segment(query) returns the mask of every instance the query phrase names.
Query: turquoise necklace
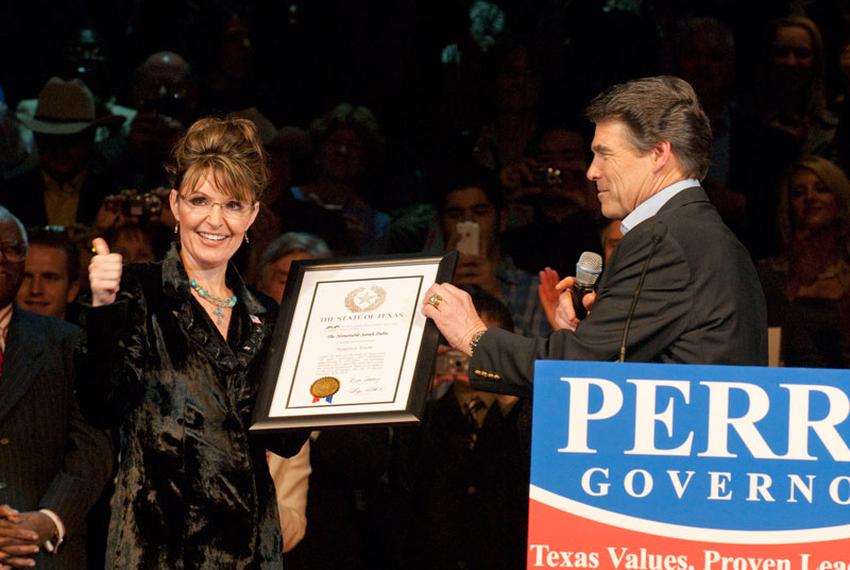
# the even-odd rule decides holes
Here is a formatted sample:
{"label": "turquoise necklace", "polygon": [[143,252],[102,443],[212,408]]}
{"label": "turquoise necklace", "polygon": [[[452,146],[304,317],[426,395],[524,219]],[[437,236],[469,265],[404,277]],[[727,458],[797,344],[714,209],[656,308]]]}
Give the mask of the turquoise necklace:
{"label": "turquoise necklace", "polygon": [[237,297],[235,294],[226,298],[218,297],[210,293],[200,285],[193,278],[190,283],[191,288],[197,292],[198,296],[215,306],[216,308],[213,312],[216,318],[216,324],[221,325],[224,317],[223,309],[227,308],[228,309],[233,308],[237,302]]}

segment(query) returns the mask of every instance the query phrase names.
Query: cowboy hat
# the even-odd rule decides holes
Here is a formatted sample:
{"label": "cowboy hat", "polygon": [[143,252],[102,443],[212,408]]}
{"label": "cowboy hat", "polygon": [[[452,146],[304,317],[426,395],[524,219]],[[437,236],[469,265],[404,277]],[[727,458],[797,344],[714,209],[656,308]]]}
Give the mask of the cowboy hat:
{"label": "cowboy hat", "polygon": [[96,118],[94,97],[86,85],[79,78],[65,81],[57,77],[51,77],[40,92],[35,113],[33,117],[18,115],[19,121],[34,132],[39,133],[61,135],[67,135],[79,133],[90,127],[102,123]]}

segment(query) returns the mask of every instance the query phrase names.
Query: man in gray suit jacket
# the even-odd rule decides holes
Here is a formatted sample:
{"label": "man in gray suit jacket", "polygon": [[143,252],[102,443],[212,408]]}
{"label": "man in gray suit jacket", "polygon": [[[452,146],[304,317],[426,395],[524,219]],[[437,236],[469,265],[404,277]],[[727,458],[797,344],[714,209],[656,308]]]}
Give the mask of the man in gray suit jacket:
{"label": "man in gray suit jacket", "polygon": [[569,289],[575,285],[574,277],[561,280],[557,320],[562,329],[548,338],[528,339],[496,329],[488,331],[475,312],[468,295],[448,284],[434,284],[427,294],[423,312],[434,321],[451,345],[471,356],[470,375],[477,388],[522,394],[529,392],[535,359],[608,361],[617,359],[650,362],[753,365],[766,364],[766,312],[763,294],[749,254],[726,227],[698,183],[708,170],[711,154],[710,124],[689,83],[675,77],[649,77],[614,86],[593,99],[586,115],[596,126],[592,147],[594,158],[586,174],[596,185],[604,216],[621,220],[624,236],[615,248],[595,294],[585,296],[584,305],[592,305],[592,313],[582,322],[576,318]]}
{"label": "man in gray suit jacket", "polygon": [[86,567],[84,518],[101,492],[111,472],[112,448],[107,433],[89,426],[83,419],[78,409],[73,387],[74,370],[73,357],[79,330],[74,326],[57,319],[37,315],[14,307],[13,302],[22,278],[27,245],[26,234],[18,219],[0,206],[0,383],[0,568],[25,567],[34,562],[38,568],[81,569]]}

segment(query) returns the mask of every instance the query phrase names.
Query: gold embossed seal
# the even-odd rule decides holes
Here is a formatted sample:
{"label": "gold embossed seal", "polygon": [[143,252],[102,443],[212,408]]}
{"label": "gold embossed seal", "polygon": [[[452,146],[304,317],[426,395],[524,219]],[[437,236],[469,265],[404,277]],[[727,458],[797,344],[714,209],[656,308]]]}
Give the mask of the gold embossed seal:
{"label": "gold embossed seal", "polygon": [[336,377],[325,376],[327,377],[322,377],[312,383],[310,390],[311,395],[316,399],[327,398],[332,396],[338,392],[340,388],[340,382]]}

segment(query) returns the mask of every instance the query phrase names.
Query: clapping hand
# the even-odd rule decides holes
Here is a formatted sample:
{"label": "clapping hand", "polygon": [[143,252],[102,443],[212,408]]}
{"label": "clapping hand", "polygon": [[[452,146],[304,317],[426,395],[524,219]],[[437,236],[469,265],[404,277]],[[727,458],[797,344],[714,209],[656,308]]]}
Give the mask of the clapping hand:
{"label": "clapping hand", "polygon": [[[559,280],[558,272],[547,266],[543,271],[539,272],[540,284],[538,290],[538,295],[542,305],[548,321],[554,330],[566,329],[575,331],[581,321],[577,318],[573,303],[571,291],[576,282],[575,277],[567,277]],[[583,296],[582,303],[589,313],[597,294],[593,292]]]}

